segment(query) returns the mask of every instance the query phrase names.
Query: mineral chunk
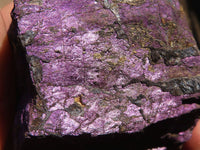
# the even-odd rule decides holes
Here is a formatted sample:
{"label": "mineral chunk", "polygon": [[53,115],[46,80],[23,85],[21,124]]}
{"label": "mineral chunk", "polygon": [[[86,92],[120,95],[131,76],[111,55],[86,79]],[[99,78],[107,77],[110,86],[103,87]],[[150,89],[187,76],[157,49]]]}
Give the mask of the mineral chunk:
{"label": "mineral chunk", "polygon": [[[123,133],[123,137],[129,136],[136,140],[131,142],[145,141],[139,146],[145,148],[164,147],[171,142],[182,143],[190,138],[192,129],[200,111],[198,101],[200,94],[200,53],[192,34],[189,28],[182,8],[177,0],[61,0],[15,0],[15,7],[13,11],[13,19],[17,28],[16,39],[12,41],[16,48],[16,60],[17,68],[24,71],[18,77],[20,103],[16,123],[23,125],[19,127],[25,137],[30,140],[34,137],[45,137],[53,135],[61,138],[66,135],[76,136],[80,137],[85,134],[89,134],[94,138],[99,135],[106,137],[112,135],[117,138]],[[146,141],[150,139],[154,137],[153,144]]]}

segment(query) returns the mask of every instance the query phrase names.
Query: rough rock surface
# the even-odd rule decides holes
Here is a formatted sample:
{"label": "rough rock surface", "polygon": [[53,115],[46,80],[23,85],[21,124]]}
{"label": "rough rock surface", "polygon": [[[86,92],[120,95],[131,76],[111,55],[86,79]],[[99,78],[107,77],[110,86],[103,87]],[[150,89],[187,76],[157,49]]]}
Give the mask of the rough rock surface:
{"label": "rough rock surface", "polygon": [[200,96],[200,54],[192,34],[189,28],[182,8],[177,0],[59,0],[15,0],[15,8],[13,12],[13,17],[17,21],[18,31],[18,37],[26,51],[26,56],[28,63],[33,84],[36,90],[36,94],[30,103],[29,101],[20,112],[22,125],[26,121],[27,128],[25,137],[54,135],[58,136],[71,135],[76,136],[89,133],[93,136],[115,133],[134,133],[143,131],[150,126],[159,124],[163,125],[162,121],[179,119],[186,114],[193,115],[192,120],[182,124],[182,130],[177,129],[169,130],[163,131],[161,136],[171,138],[178,142],[183,142],[189,139],[191,135],[191,130],[198,115],[191,112],[199,109],[199,105],[194,103],[194,99]]}

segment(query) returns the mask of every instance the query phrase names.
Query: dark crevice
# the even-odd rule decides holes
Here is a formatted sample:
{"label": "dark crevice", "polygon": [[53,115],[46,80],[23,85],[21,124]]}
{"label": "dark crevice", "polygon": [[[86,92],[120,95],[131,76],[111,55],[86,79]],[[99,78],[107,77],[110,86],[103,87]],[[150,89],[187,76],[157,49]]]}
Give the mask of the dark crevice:
{"label": "dark crevice", "polygon": [[188,57],[195,56],[199,56],[199,51],[192,47],[185,48],[187,49],[177,50],[165,50],[157,48],[151,47],[146,47],[150,49],[150,57],[149,55],[150,63],[154,64],[159,63],[161,63],[159,62],[163,59],[164,64],[167,66],[172,66],[179,65],[181,64],[181,60]]}
{"label": "dark crevice", "polygon": [[135,133],[131,134],[124,134],[126,133],[121,134],[117,133],[113,134],[97,136],[98,137],[92,137],[88,134],[77,136],[65,136],[60,138],[55,136],[37,137],[32,137],[29,139],[25,139],[25,141],[22,150],[27,150],[44,149],[53,150],[57,149],[62,150],[68,149],[79,150],[90,150],[98,148],[99,149],[103,149],[107,150],[111,149],[115,150],[122,149],[133,150],[131,149],[143,150],[149,148],[166,146],[169,150],[176,149],[179,147],[181,143],[177,143],[176,138],[178,133],[189,129],[192,130],[191,128],[195,123],[195,119],[199,118],[200,108],[187,114],[181,115],[181,116],[164,120],[151,125],[145,128],[140,132]]}
{"label": "dark crevice", "polygon": [[161,82],[154,82],[144,78],[145,77],[135,78],[134,78],[127,83],[123,85],[122,84],[122,88],[126,88],[125,87],[135,83],[139,83],[144,84],[149,87],[150,86],[155,86],[160,87],[162,91],[167,92],[171,92],[169,93],[175,96],[178,96],[186,94],[192,94],[200,92],[200,76],[193,76],[195,77],[190,77],[174,78],[167,81]]}
{"label": "dark crevice", "polygon": [[192,103],[200,104],[200,96],[198,97],[194,97],[186,99],[182,99],[182,104],[194,104]]}

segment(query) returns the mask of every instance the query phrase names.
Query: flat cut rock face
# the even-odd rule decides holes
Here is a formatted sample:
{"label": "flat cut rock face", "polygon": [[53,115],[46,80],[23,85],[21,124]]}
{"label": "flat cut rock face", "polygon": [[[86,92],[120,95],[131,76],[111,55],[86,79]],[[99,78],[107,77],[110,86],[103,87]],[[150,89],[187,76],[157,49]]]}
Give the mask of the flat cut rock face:
{"label": "flat cut rock face", "polygon": [[[142,131],[144,128],[170,118],[174,118],[191,112],[192,110],[199,109],[199,105],[191,102],[183,104],[183,100],[200,96],[200,54],[192,34],[189,28],[182,8],[177,0],[67,0],[15,0],[15,4],[14,15],[18,25],[18,36],[26,50],[27,60],[29,64],[31,77],[37,93],[32,102],[27,104],[26,109],[29,113],[28,130],[25,137],[34,136],[39,136],[54,135],[58,136],[71,135],[80,135],[84,133],[88,133],[94,136],[113,133],[133,133]],[[188,128],[187,130],[174,134],[173,138],[182,143],[190,137],[192,128]]]}

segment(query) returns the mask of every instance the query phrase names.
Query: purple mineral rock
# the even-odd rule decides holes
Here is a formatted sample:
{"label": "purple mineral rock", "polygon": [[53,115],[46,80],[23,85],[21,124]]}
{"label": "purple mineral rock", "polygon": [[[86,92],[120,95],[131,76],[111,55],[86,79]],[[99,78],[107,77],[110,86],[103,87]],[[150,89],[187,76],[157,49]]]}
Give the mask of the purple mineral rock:
{"label": "purple mineral rock", "polygon": [[[20,106],[16,118],[23,128],[19,127],[26,139],[30,140],[34,137],[46,137],[54,135],[61,138],[66,135],[76,136],[80,137],[85,134],[90,134],[92,139],[100,135],[106,138],[112,135],[118,137],[123,135],[126,140],[128,136],[141,144],[140,146],[144,148],[162,147],[168,145],[172,140],[179,144],[190,138],[192,129],[199,112],[199,105],[194,102],[200,95],[200,53],[188,25],[182,8],[177,0],[53,0],[15,0],[15,8],[13,12],[13,19],[18,28],[16,40],[13,42],[17,48],[16,53],[16,62],[18,70],[24,66],[23,73],[18,77]],[[20,59],[19,55],[26,55],[26,60]],[[146,144],[140,141],[154,141]],[[32,88],[36,92],[30,92]],[[31,80],[28,79],[29,72]],[[31,81],[33,86],[30,88]]]}

